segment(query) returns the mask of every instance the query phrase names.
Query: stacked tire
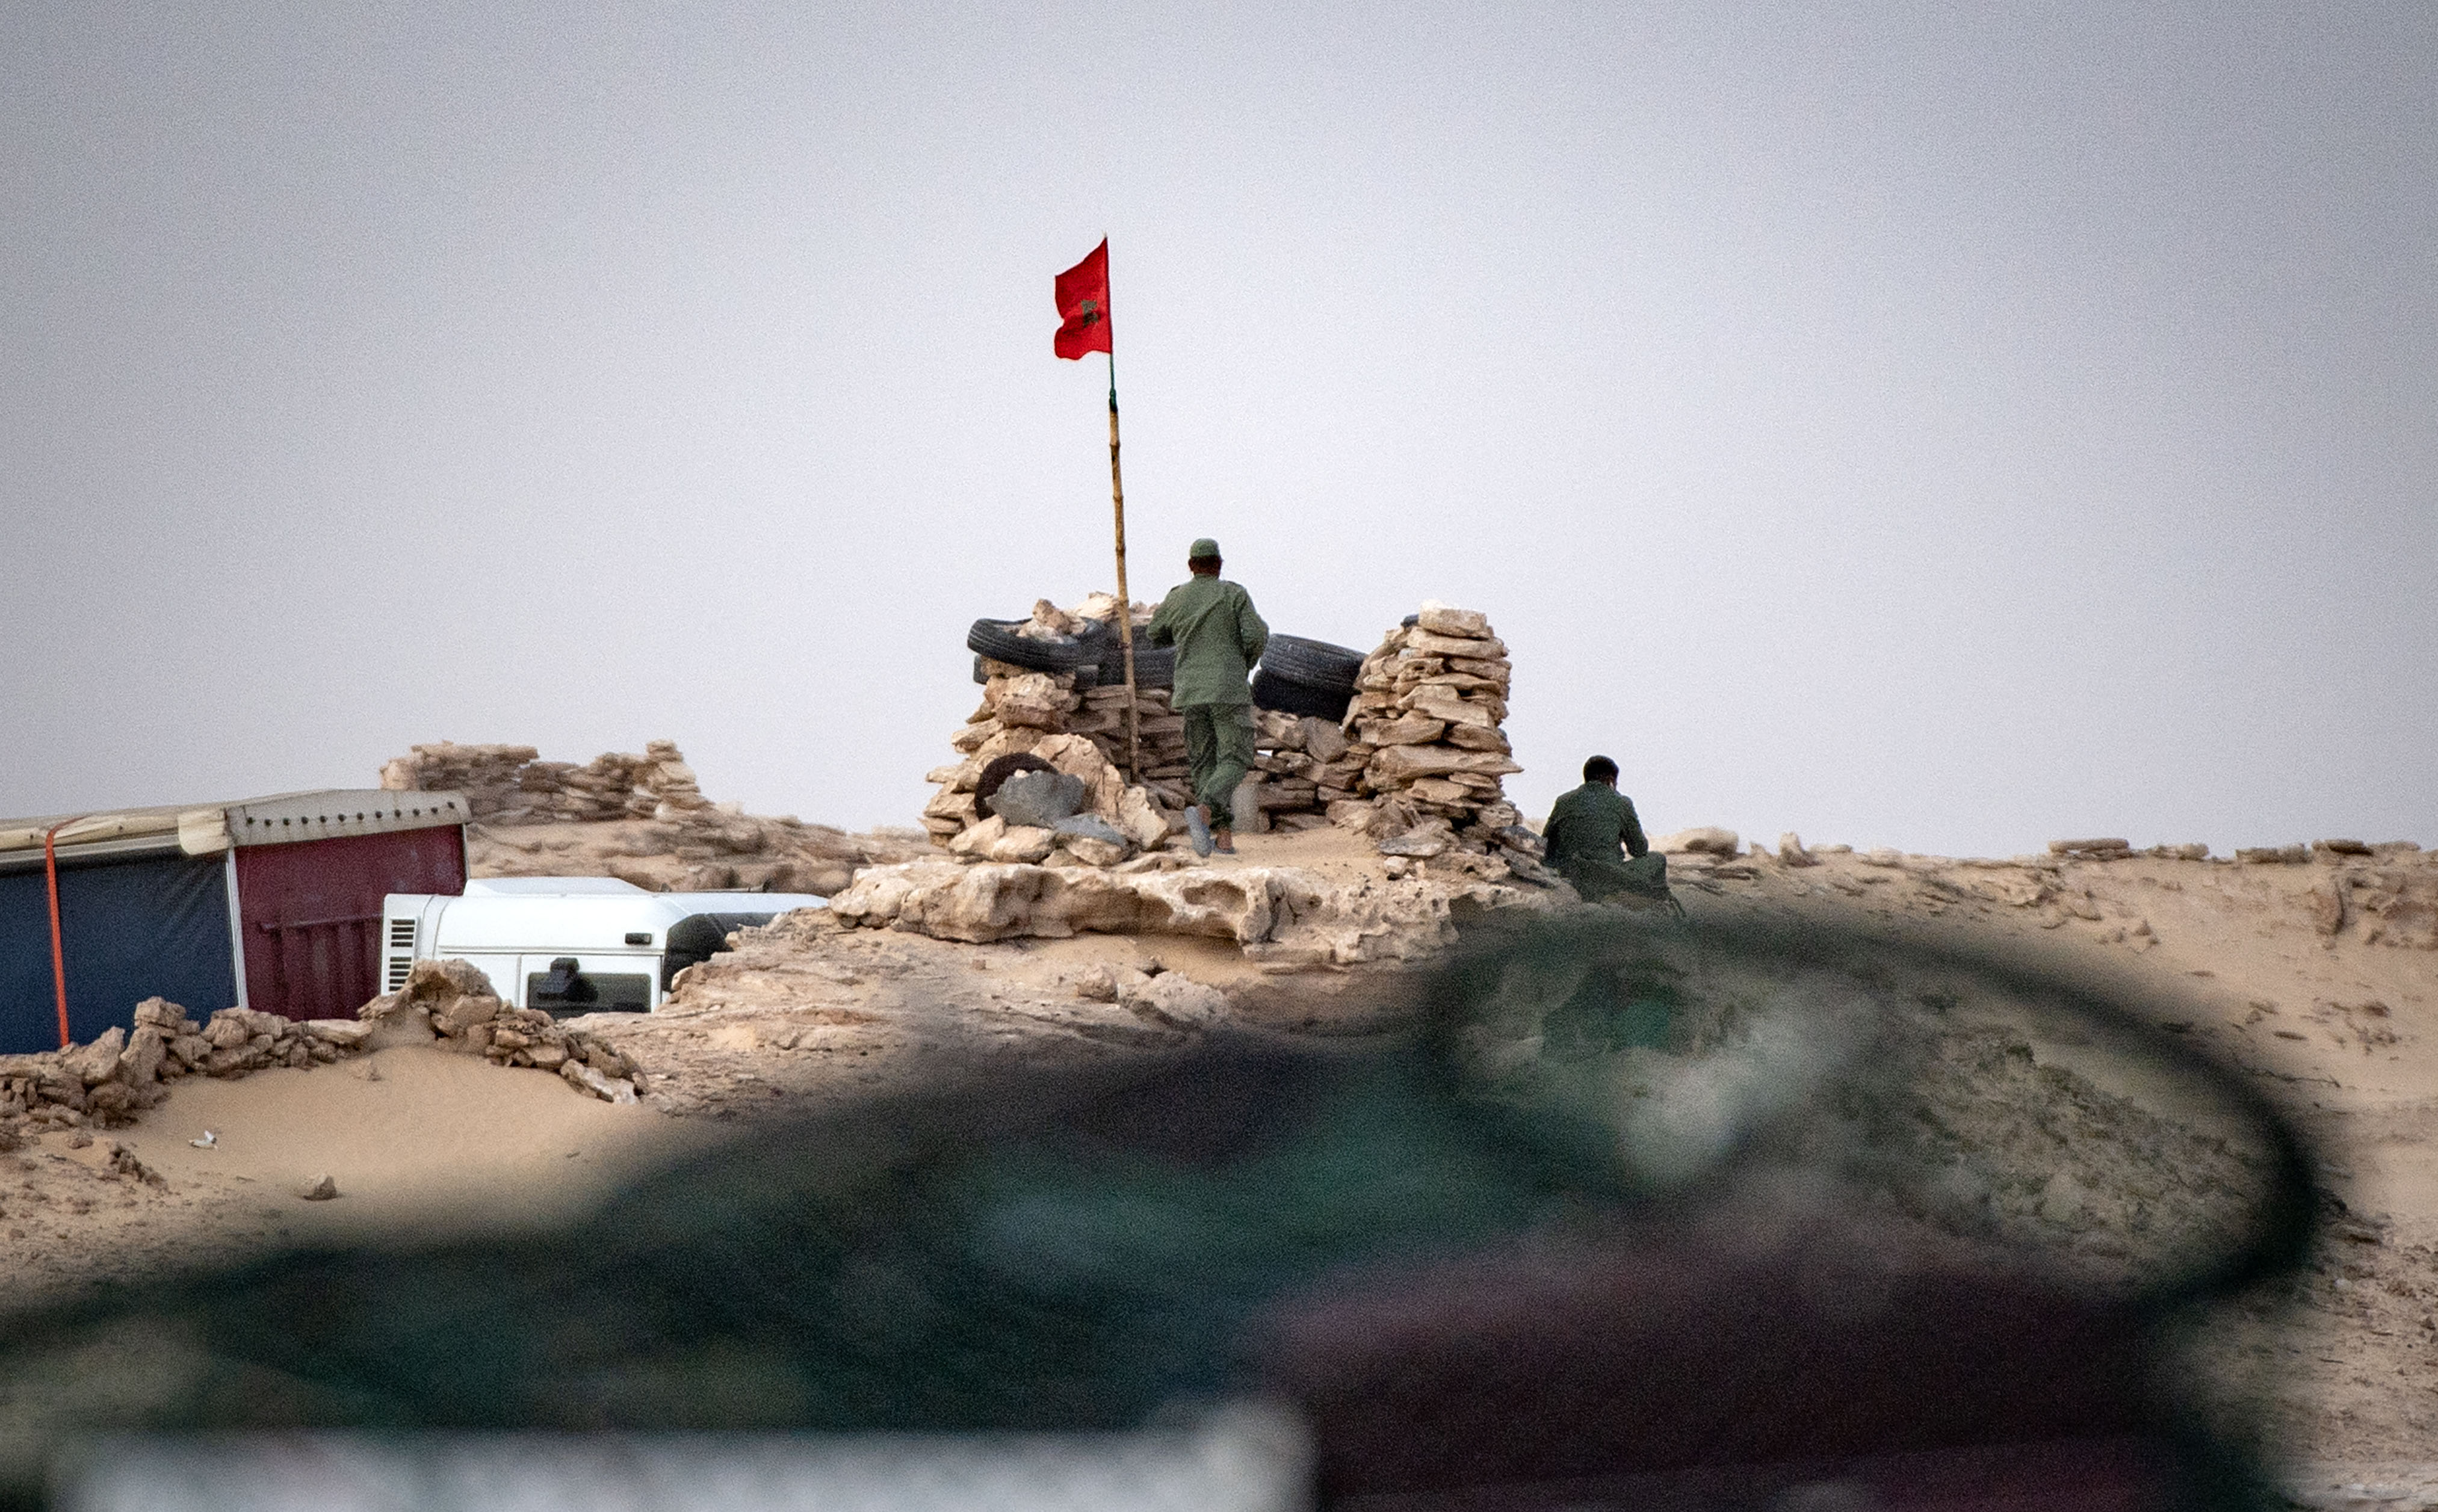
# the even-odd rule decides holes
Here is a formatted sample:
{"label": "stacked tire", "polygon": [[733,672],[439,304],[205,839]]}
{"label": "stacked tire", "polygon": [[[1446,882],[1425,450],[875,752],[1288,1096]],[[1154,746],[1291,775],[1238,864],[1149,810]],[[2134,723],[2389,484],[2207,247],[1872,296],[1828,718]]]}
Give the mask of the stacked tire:
{"label": "stacked tire", "polygon": [[977,684],[988,681],[984,661],[993,661],[1053,675],[1073,674],[1078,690],[1098,685],[1105,638],[1114,649],[1114,640],[1099,632],[1071,637],[1036,638],[1017,634],[1016,628],[1030,622],[1023,620],[977,619],[969,629],[965,643],[976,655],[974,677]]}
{"label": "stacked tire", "polygon": [[[1108,626],[1096,624],[1088,633],[1076,637],[1041,638],[1019,635],[1015,629],[1029,621],[980,619],[969,629],[966,644],[976,655],[974,680],[979,684],[988,681],[983,662],[991,660],[1053,675],[1073,673],[1077,690],[1123,684],[1124,678],[1124,646]],[[1174,686],[1175,648],[1153,646],[1139,634],[1133,645],[1137,689],[1168,689]]]}
{"label": "stacked tire", "polygon": [[1350,648],[1305,638],[1273,634],[1253,677],[1251,692],[1255,706],[1281,712],[1341,722],[1352,698],[1365,654]]}

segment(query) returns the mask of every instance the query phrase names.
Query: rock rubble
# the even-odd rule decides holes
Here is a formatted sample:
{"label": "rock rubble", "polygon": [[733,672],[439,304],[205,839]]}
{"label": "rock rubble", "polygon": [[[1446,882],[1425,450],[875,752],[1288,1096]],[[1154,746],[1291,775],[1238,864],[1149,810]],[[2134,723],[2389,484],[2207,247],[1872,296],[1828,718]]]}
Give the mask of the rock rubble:
{"label": "rock rubble", "polygon": [[822,912],[791,916],[822,929],[887,928],[975,944],[1021,938],[1066,938],[1082,933],[1185,936],[1233,942],[1264,970],[1284,971],[1424,958],[1455,943],[1455,917],[1513,906],[1546,906],[1546,894],[1460,878],[1396,887],[1333,887],[1302,868],[1159,866],[1166,856],[1146,856],[1120,868],[1103,869],[936,860],[871,869]]}
{"label": "rock rubble", "polygon": [[121,1127],[166,1099],[169,1084],[192,1075],[228,1079],[276,1067],[303,1069],[398,1044],[428,1044],[486,1056],[495,1064],[556,1072],[580,1090],[613,1102],[633,1102],[644,1082],[640,1066],[595,1035],[559,1024],[543,1011],[506,1008],[480,970],[462,960],[418,960],[401,991],[373,999],[354,1018],[301,1021],[241,1008],[222,1009],[198,1023],[184,1008],[155,995],[135,1006],[132,1032],[115,1026],[88,1044],[51,1051],[0,1056],[0,1149],[26,1134],[54,1128]]}
{"label": "rock rubble", "polygon": [[643,1083],[643,1071],[633,1061],[597,1036],[561,1024],[544,1011],[508,1007],[497,994],[486,975],[468,961],[426,959],[415,962],[405,984],[398,992],[378,996],[360,1010],[359,1022],[367,1027],[366,1045],[433,1044],[461,1053],[484,1056],[495,1064],[556,1072],[580,1090],[612,1102],[633,1103]]}
{"label": "rock rubble", "polygon": [[465,794],[474,821],[468,826],[468,853],[474,874],[483,876],[607,875],[652,890],[767,890],[828,894],[845,887],[858,867],[908,858],[920,850],[919,841],[884,833],[861,835],[792,818],[747,816],[739,803],[709,801],[674,742],[656,739],[642,755],[608,752],[584,765],[540,761],[530,745],[417,745],[381,768],[381,786],[394,791],[456,791]]}
{"label": "rock rubble", "polygon": [[1321,796],[1331,819],[1385,836],[1408,832],[1421,820],[1439,818],[1453,831],[1495,831],[1520,823],[1520,815],[1503,793],[1503,778],[1521,771],[1503,729],[1511,679],[1511,662],[1484,613],[1427,601],[1411,622],[1392,630],[1363,662],[1344,726],[1350,745],[1333,773],[1350,773],[1352,782],[1322,786]]}
{"label": "rock rubble", "polygon": [[[1181,826],[1187,799],[1183,719],[1169,708],[1167,690],[1139,688],[1136,699],[1140,765],[1137,783],[1128,784],[1120,766],[1124,757],[1126,693],[1122,683],[1077,689],[1077,673],[1046,673],[982,658],[982,700],[950,742],[962,759],[926,775],[939,789],[922,811],[922,823],[935,843],[978,860],[1071,865],[1108,865],[1106,843],[1079,846],[1044,825],[1008,825],[1002,817],[983,814],[978,800],[985,772],[1003,758],[1025,754],[1084,782],[1082,812],[1095,816],[1122,837],[1125,853],[1157,846]],[[1115,597],[1096,593],[1071,611],[1041,599],[1015,634],[1030,639],[1074,637],[1115,623]],[[1151,618],[1148,606],[1132,607],[1138,632]]]}
{"label": "rock rubble", "polygon": [[459,791],[475,821],[501,824],[596,821],[627,818],[670,818],[716,807],[701,793],[695,774],[673,741],[653,740],[643,754],[606,753],[584,765],[539,761],[537,747],[512,745],[465,746],[447,741],[412,747],[408,755],[385,763],[379,776],[381,788],[396,791]]}

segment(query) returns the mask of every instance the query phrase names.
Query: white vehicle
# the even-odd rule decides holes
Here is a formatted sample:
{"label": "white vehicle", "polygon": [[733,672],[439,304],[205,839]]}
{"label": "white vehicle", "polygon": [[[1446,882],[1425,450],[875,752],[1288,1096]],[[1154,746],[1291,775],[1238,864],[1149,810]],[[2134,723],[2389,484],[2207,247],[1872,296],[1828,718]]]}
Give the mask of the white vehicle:
{"label": "white vehicle", "polygon": [[383,991],[398,991],[417,958],[463,958],[485,972],[504,1002],[564,1016],[598,1011],[649,1011],[662,1003],[679,971],[726,948],[730,932],[798,908],[827,906],[818,895],[749,892],[652,892],[614,879],[576,877],[481,879],[468,882],[463,895],[389,894],[383,899]]}

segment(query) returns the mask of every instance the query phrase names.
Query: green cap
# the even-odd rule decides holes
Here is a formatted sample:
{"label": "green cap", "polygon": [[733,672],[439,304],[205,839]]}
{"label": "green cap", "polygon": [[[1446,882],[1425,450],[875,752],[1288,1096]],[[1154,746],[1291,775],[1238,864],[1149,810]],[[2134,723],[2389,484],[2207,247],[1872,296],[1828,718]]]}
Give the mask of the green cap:
{"label": "green cap", "polygon": [[1189,559],[1217,558],[1222,555],[1216,539],[1207,537],[1194,539],[1189,550]]}

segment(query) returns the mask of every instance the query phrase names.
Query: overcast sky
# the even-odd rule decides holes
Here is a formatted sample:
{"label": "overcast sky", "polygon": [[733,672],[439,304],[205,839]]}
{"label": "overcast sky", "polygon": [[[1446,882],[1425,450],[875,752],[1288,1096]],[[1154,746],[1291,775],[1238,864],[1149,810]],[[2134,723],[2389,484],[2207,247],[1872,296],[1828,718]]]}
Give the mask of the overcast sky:
{"label": "overcast sky", "polygon": [[912,822],[974,695],[964,625],[1112,583],[1102,365],[1054,360],[1051,276],[1109,236],[1134,586],[1148,600],[1180,578],[1187,540],[1212,534],[1275,629],[1366,647],[1427,597],[1486,610],[1515,656],[1513,796],[1540,813],[1593,750],[1616,755],[1647,822],[1958,853],[2015,853],[2065,835],[2251,846],[2327,835],[2438,840],[2438,9],[2431,5],[941,6],[14,4],[0,29],[0,815],[362,784],[415,741],[521,741],[566,760],[677,738],[713,797],[850,826]]}

